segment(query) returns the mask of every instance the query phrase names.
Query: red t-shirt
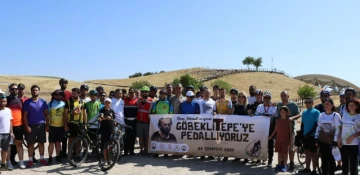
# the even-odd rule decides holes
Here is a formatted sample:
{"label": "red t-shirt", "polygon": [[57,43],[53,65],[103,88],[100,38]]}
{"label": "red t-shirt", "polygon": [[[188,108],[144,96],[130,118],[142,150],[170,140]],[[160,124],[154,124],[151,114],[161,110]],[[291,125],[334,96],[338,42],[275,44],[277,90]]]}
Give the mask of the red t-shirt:
{"label": "red t-shirt", "polygon": [[66,90],[64,91],[65,95],[62,100],[62,101],[67,102],[71,97],[71,92]]}

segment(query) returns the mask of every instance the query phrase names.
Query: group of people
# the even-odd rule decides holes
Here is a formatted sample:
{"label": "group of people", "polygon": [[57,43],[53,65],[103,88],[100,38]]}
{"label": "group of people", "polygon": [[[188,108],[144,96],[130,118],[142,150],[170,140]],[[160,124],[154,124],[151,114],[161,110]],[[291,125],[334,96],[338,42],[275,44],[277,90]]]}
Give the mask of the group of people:
{"label": "group of people", "polygon": [[[13,169],[13,165],[18,164],[20,168],[30,168],[38,161],[35,157],[34,148],[35,143],[39,144],[40,163],[44,165],[53,164],[54,148],[56,153],[55,161],[60,162],[67,157],[67,148],[79,133],[79,125],[85,125],[89,131],[95,132],[100,124],[101,143],[107,142],[114,131],[114,127],[119,124],[125,127],[125,138],[124,155],[135,155],[135,148],[136,138],[139,139],[140,150],[139,155],[148,154],[150,114],[193,114],[234,115],[247,116],[260,115],[270,118],[268,142],[268,160],[266,161],[244,159],[243,163],[266,164],[270,167],[272,166],[274,151],[278,152],[278,164],[274,170],[279,171],[295,170],[294,162],[295,135],[295,120],[302,118],[301,132],[306,153],[306,168],[298,172],[316,174],[316,149],[319,145],[321,152],[323,174],[334,174],[336,166],[335,161],[332,155],[332,148],[336,146],[341,147],[342,163],[342,171],[347,174],[350,163],[350,170],[351,174],[357,173],[357,162],[360,110],[360,104],[355,98],[357,93],[352,89],[348,89],[341,96],[342,105],[336,113],[334,103],[330,97],[330,92],[325,90],[320,92],[322,103],[314,107],[314,102],[312,96],[305,99],[306,110],[301,113],[297,104],[289,100],[289,93],[285,91],[281,92],[281,103],[272,103],[272,95],[269,91],[264,92],[252,85],[249,88],[249,95],[234,88],[230,90],[230,98],[226,97],[227,91],[217,85],[213,86],[212,90],[205,86],[200,86],[200,91],[196,93],[194,87],[190,85],[184,88],[181,84],[168,84],[158,92],[157,86],[145,86],[138,90],[131,88],[127,91],[123,89],[117,89],[107,94],[101,86],[92,90],[85,84],[67,91],[68,82],[66,79],[59,79],[60,88],[52,93],[52,98],[49,103],[39,97],[40,87],[35,85],[30,88],[32,97],[28,98],[24,96],[25,84],[10,84],[8,97],[4,92],[0,92],[0,139],[2,151],[2,164],[1,169]],[[164,121],[159,121],[161,130],[155,139],[165,139],[171,136],[170,132],[171,126]],[[29,159],[26,166],[23,161],[23,139],[27,140]],[[48,131],[48,148],[49,156],[47,162],[44,157],[46,137]],[[311,161],[313,161],[313,171],[309,170]],[[15,161],[15,154],[18,154],[19,162]],[[226,156],[221,161],[229,161]],[[232,161],[241,161],[238,157]],[[290,162],[287,167],[288,157]],[[90,139],[96,139],[95,135]],[[154,157],[160,157],[156,153]],[[204,159],[206,155],[200,158]],[[13,144],[9,144],[13,140]],[[337,163],[341,166],[341,162]]]}

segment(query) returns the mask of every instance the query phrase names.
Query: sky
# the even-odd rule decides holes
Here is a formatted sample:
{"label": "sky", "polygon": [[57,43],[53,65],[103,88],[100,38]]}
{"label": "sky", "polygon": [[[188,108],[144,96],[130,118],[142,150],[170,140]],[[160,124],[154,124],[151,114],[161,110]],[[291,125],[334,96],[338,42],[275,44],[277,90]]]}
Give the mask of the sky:
{"label": "sky", "polygon": [[110,0],[103,1],[87,0],[63,0],[59,1],[36,0],[32,1],[0,1],[0,58],[1,62],[0,75],[35,75],[64,77],[71,80],[80,81],[96,79],[113,79],[126,78],[135,72],[166,71],[195,67],[230,69],[246,68],[241,62],[246,56],[263,57],[263,68],[271,69],[273,60],[273,67],[294,76],[306,74],[326,74],[342,78],[360,86],[360,80],[357,75],[359,65],[360,31],[360,1],[356,0],[343,1],[319,0],[306,0],[300,1],[278,0],[271,1],[265,0],[226,0],[222,1],[214,0]]}

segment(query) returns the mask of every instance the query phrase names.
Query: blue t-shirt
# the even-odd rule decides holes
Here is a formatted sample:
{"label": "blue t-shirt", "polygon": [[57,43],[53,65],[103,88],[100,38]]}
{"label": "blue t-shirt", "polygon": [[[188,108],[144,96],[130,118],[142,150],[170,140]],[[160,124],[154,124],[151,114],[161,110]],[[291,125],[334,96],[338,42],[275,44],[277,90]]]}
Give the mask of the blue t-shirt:
{"label": "blue t-shirt", "polygon": [[180,105],[180,113],[183,114],[200,114],[200,107],[198,103],[193,101],[190,103],[189,103],[185,101]]}
{"label": "blue t-shirt", "polygon": [[35,102],[34,102],[31,97],[24,102],[23,109],[26,113],[27,111],[27,115],[28,125],[37,124],[45,123],[45,118],[44,111],[47,110],[48,110],[48,106],[45,100],[40,98]]}
{"label": "blue t-shirt", "polygon": [[[312,109],[307,109],[303,111],[302,116],[302,121],[304,129],[303,128],[303,133],[304,137],[306,135],[311,131],[315,124],[317,124],[319,116],[320,116],[320,111],[314,108],[310,108]],[[315,134],[315,130],[312,134],[311,132],[311,136],[314,136]]]}

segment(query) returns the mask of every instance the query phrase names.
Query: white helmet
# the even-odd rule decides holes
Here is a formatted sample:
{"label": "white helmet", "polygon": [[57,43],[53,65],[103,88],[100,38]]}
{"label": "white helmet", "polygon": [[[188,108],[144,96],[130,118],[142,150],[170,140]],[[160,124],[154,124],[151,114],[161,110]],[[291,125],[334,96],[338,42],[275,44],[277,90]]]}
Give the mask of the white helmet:
{"label": "white helmet", "polygon": [[267,96],[271,97],[272,96],[270,92],[269,91],[265,91],[263,94],[263,97]]}

